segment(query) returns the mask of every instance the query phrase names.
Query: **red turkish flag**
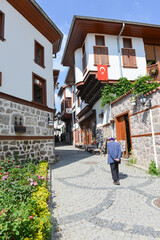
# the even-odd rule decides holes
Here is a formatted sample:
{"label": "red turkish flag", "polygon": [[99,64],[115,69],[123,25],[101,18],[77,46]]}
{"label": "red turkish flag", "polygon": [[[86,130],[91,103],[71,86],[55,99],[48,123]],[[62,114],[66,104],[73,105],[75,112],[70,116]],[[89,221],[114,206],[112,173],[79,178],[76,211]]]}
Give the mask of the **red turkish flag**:
{"label": "red turkish flag", "polygon": [[108,79],[108,72],[107,65],[97,65],[98,71],[98,80],[100,80],[107,81]]}

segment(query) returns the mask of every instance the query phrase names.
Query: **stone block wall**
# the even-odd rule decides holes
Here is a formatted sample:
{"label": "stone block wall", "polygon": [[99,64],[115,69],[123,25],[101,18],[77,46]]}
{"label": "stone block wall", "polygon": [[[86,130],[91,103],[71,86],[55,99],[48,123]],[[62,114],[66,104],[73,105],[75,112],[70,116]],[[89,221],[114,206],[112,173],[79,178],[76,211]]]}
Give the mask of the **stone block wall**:
{"label": "stone block wall", "polygon": [[4,141],[0,141],[0,159],[4,160],[3,159],[11,156],[15,157],[18,154],[20,160],[24,160],[30,158],[32,159],[33,158],[37,159],[39,161],[46,160],[49,162],[53,162],[55,158],[55,155],[53,150],[54,140],[22,140],[24,141],[18,140],[6,140]]}
{"label": "stone block wall", "polygon": [[[55,157],[54,132],[53,127],[48,125],[48,113],[51,120],[53,117],[53,111],[50,109],[49,111],[45,110],[42,110],[38,108],[29,106],[15,102],[0,98],[0,159],[9,156],[13,156],[17,153],[21,159],[32,158],[36,158],[37,160],[41,160],[54,161]],[[19,124],[20,117],[22,120],[22,125],[26,127],[26,132],[22,133],[17,133],[14,129],[15,117],[17,117],[17,123]]]}
{"label": "stone block wall", "polygon": [[50,117],[50,119],[53,119],[53,113],[52,113],[21,104],[12,102],[4,99],[0,99],[0,135],[8,135],[17,136],[18,134],[19,133],[15,133],[14,128],[15,117],[17,117],[17,122],[19,123],[20,116],[22,119],[22,123],[26,128],[26,132],[22,134],[24,135],[22,136],[53,136],[53,132],[54,132],[52,127],[48,126],[48,113]]}
{"label": "stone block wall", "polygon": [[[113,119],[118,115],[123,113],[129,110],[130,118],[131,137],[132,145],[133,155],[137,162],[137,164],[147,167],[149,166],[150,161],[154,160],[153,139],[151,133],[151,124],[150,113],[148,106],[148,100],[151,99],[152,107],[153,124],[154,128],[155,136],[156,147],[157,157],[160,166],[160,89],[147,96],[147,101],[145,105],[142,105],[138,98],[136,106],[132,106],[130,103],[131,94],[125,96],[118,101],[111,103]],[[111,125],[107,125],[107,126],[103,128],[103,137],[108,139],[111,135]],[[116,126],[114,123],[114,136],[116,139]],[[147,107],[149,110],[146,111]]]}

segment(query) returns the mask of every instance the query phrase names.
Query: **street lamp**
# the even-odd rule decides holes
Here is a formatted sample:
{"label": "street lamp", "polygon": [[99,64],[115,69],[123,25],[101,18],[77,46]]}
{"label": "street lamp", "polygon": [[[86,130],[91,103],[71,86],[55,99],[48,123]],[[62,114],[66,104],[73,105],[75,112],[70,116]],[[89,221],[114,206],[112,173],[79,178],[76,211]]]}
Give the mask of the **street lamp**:
{"label": "street lamp", "polygon": [[[151,99],[149,99],[149,103],[148,106],[150,110],[149,109],[150,113],[151,124],[152,138],[153,142],[154,154],[154,160],[156,164],[156,168],[158,168],[158,164],[156,151],[155,138],[154,132],[153,121],[152,112],[152,108]],[[146,98],[143,94],[140,96],[140,102],[144,105],[145,104],[147,99]]]}
{"label": "street lamp", "polygon": [[140,97],[140,102],[144,105],[145,104],[147,99],[146,98],[143,93]]}
{"label": "street lamp", "polygon": [[58,125],[62,124],[61,123],[61,120],[60,122],[61,118],[61,113],[59,112],[57,113]]}

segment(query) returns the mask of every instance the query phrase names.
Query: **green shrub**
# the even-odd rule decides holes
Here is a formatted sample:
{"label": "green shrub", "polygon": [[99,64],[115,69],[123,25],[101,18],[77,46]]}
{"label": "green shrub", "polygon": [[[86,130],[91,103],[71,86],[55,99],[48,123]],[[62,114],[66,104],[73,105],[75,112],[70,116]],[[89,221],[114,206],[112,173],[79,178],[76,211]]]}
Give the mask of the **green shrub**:
{"label": "green shrub", "polygon": [[135,164],[136,164],[136,159],[132,158],[131,157],[128,161],[130,162],[128,163]]}
{"label": "green shrub", "polygon": [[[51,220],[50,213],[48,209],[47,201],[50,194],[47,188],[47,172],[48,166],[47,162],[41,162],[38,164],[33,160],[29,160],[21,162],[17,160],[10,158],[4,160],[0,162],[0,239],[4,240],[8,240],[12,239],[17,240],[21,239],[22,240],[26,239],[39,240],[45,240],[49,237],[51,230]],[[43,197],[39,198],[41,194]]]}
{"label": "green shrub", "polygon": [[154,175],[160,176],[160,169],[158,169],[157,170],[155,161],[151,161],[151,163],[149,165],[149,174]]}

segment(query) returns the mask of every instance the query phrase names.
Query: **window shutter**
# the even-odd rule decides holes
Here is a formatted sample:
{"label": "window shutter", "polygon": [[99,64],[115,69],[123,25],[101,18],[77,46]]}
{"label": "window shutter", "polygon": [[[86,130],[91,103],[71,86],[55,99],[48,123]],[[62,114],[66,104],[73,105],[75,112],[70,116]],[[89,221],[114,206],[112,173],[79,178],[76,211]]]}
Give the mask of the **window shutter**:
{"label": "window shutter", "polygon": [[109,60],[108,51],[108,47],[101,47],[101,53],[102,65],[109,65]]}
{"label": "window shutter", "polygon": [[0,11],[0,39],[3,40],[4,40],[4,20],[5,16],[3,12]]}
{"label": "window shutter", "polygon": [[94,63],[95,65],[99,65],[102,64],[101,61],[101,48],[99,47],[95,47],[94,45]]}
{"label": "window shutter", "polygon": [[136,49],[129,49],[129,65],[132,67],[137,67],[136,57],[135,50]]}
{"label": "window shutter", "polygon": [[129,49],[124,49],[123,47],[122,52],[123,66],[129,66]]}

